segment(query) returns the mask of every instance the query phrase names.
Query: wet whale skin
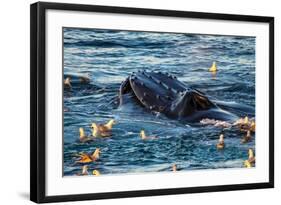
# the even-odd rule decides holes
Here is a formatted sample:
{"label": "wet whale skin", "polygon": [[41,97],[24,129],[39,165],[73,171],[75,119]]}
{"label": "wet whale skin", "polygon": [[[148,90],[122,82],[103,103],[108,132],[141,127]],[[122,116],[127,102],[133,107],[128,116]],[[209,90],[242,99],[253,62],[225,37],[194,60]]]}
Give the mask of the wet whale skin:
{"label": "wet whale skin", "polygon": [[119,93],[120,101],[120,105],[124,104],[122,96],[130,92],[140,104],[149,110],[164,113],[168,118],[182,119],[190,121],[197,121],[203,118],[207,118],[230,121],[236,119],[237,117],[229,112],[220,108],[219,106],[209,100],[209,98],[203,93],[198,90],[189,87],[172,75],[168,73],[140,71],[136,73],[133,73],[121,84]]}

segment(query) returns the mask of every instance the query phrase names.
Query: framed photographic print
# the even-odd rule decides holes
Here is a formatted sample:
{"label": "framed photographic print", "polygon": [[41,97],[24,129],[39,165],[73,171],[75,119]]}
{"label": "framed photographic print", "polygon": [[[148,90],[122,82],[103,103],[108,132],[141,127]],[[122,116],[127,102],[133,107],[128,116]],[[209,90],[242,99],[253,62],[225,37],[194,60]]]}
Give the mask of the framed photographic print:
{"label": "framed photographic print", "polygon": [[31,5],[31,178],[31,200],[38,203],[49,202],[160,195],[265,188],[274,188],[274,17],[268,17],[134,8],[39,2]]}

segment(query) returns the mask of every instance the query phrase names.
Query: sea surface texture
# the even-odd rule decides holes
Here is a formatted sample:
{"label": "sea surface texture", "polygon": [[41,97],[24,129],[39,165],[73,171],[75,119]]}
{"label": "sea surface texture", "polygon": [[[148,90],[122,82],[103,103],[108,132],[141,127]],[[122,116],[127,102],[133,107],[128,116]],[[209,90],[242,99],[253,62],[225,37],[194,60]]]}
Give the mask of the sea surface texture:
{"label": "sea surface texture", "polygon": [[[77,154],[82,153],[92,153],[96,148],[100,148],[101,152],[99,160],[88,164],[88,170],[98,170],[102,175],[113,174],[155,172],[172,171],[172,165],[176,164],[178,171],[189,171],[201,169],[236,168],[243,168],[243,161],[248,158],[248,148],[255,150],[255,136],[252,132],[252,141],[242,144],[241,139],[245,134],[235,127],[225,128],[209,125],[205,125],[199,122],[193,123],[170,119],[161,114],[153,113],[135,103],[134,99],[122,106],[118,106],[118,93],[120,85],[131,73],[139,70],[156,71],[164,71],[176,76],[182,82],[207,94],[215,100],[230,104],[236,107],[231,112],[239,117],[255,118],[255,37],[228,36],[193,34],[123,31],[92,29],[64,28],[63,32],[64,44],[64,75],[81,75],[88,76],[91,81],[86,85],[75,84],[72,89],[64,89],[64,107],[64,161],[63,172],[66,177],[80,174],[83,164],[77,163]],[[111,137],[105,138],[100,138],[88,143],[79,143],[79,128],[83,127],[87,135],[91,134],[90,124],[94,122],[100,124],[105,123],[111,119],[115,119],[116,123],[113,127]],[[224,133],[226,147],[222,150],[217,150],[216,146],[220,133]],[[150,136],[157,136],[157,139],[141,140],[139,133],[143,130]],[[215,60],[218,71],[214,74],[208,71]],[[245,105],[252,109],[245,110],[239,109]]]}

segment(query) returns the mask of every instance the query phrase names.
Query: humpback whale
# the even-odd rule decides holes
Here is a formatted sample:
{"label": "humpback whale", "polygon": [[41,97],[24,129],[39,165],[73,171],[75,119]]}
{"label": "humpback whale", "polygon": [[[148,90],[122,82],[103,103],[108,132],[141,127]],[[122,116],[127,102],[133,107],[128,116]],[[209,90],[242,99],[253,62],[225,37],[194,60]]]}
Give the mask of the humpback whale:
{"label": "humpback whale", "polygon": [[228,121],[234,121],[239,117],[219,107],[216,103],[211,101],[204,93],[196,89],[189,87],[184,83],[180,81],[174,76],[168,73],[156,72],[139,71],[131,74],[121,84],[119,91],[119,97],[120,105],[124,104],[124,95],[130,93],[139,104],[148,110],[165,114],[167,117],[177,119],[191,121],[191,122],[198,121],[205,118]]}

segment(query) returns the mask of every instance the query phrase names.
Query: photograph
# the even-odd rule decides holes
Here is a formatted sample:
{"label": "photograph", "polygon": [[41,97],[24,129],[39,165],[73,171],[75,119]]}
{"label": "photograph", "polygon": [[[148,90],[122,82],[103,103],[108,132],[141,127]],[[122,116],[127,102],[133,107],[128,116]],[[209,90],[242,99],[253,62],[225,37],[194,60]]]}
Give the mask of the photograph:
{"label": "photograph", "polygon": [[163,32],[147,30],[122,30],[102,28],[62,27],[62,52],[63,62],[62,66],[63,114],[62,124],[63,158],[62,177],[82,176],[99,176],[154,173],[163,172],[193,172],[199,170],[205,170],[222,169],[226,171],[230,169],[255,169],[256,93],[256,37],[243,35],[222,35],[190,33]]}

